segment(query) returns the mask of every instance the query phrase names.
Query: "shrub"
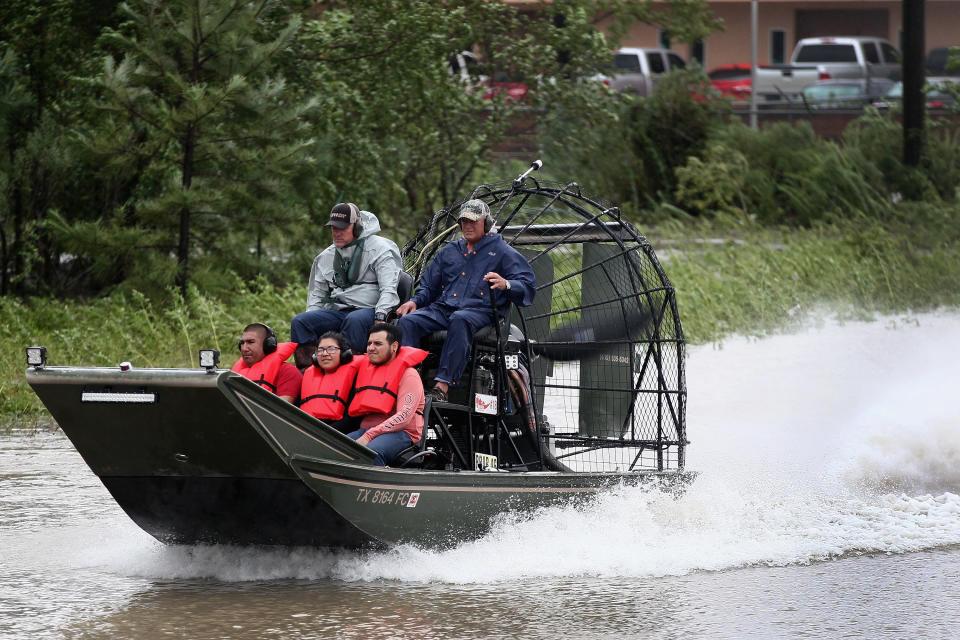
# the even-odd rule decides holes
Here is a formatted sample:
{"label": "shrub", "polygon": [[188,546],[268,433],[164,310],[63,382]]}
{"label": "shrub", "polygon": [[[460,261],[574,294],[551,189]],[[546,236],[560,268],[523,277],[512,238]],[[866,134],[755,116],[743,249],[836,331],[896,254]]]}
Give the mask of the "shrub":
{"label": "shrub", "polygon": [[711,94],[706,77],[700,69],[696,67],[666,74],[651,97],[639,99],[631,105],[625,120],[626,129],[625,134],[630,146],[631,167],[635,167],[636,190],[649,202],[655,199],[672,201],[677,181],[675,170],[685,165],[689,157],[701,155],[712,132],[723,124],[723,107],[726,102],[702,98]]}
{"label": "shrub", "polygon": [[882,174],[859,148],[844,148],[834,143],[817,138],[808,123],[779,123],[760,129],[753,129],[738,123],[715,130],[702,159],[691,157],[678,172],[677,205],[689,212],[739,212],[748,214],[765,223],[809,226],[816,221],[860,214],[879,215],[890,205]]}

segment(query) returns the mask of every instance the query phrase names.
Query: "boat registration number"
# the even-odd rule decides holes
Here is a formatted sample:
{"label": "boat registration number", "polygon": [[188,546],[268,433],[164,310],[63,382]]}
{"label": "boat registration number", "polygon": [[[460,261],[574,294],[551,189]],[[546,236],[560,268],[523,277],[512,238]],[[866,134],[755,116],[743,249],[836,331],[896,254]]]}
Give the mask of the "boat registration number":
{"label": "boat registration number", "polygon": [[389,490],[377,490],[365,488],[359,488],[356,497],[356,502],[384,505],[390,505],[411,508],[415,508],[419,501],[420,493],[416,492]]}

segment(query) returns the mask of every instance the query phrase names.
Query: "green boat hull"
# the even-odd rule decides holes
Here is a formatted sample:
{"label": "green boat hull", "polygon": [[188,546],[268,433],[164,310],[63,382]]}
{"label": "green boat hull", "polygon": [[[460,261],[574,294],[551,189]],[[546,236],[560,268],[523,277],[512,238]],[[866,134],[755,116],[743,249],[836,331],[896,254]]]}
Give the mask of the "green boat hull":
{"label": "green boat hull", "polygon": [[27,370],[27,379],[87,464],[133,521],[155,538],[169,544],[297,545],[340,548],[366,548],[405,543],[442,549],[486,534],[499,515],[587,499],[599,491],[623,484],[648,484],[679,491],[694,475],[683,471],[608,473],[474,471],[445,471],[373,467],[374,452],[233,372],[177,369],[144,369],[123,372],[115,368],[48,368]]}
{"label": "green boat hull", "polygon": [[603,490],[624,484],[634,485],[647,484],[663,490],[680,490],[694,476],[681,472],[650,472],[623,474],[604,473],[435,471],[393,469],[346,463],[294,455],[290,461],[304,482],[345,519],[369,536],[384,544],[411,543],[421,547],[444,548],[483,536],[502,514],[532,511],[541,507],[581,501]]}
{"label": "green boat hull", "polygon": [[[327,426],[307,432],[291,421],[271,420],[261,412],[252,422],[253,426],[307,486],[342,518],[375,542],[384,545],[407,543],[433,548],[443,548],[483,536],[501,514],[529,512],[547,506],[586,500],[600,491],[623,485],[645,485],[668,491],[681,492],[694,477],[695,473],[680,471],[593,472],[589,473],[541,471],[447,471],[375,467],[367,460],[332,459],[319,452],[344,437]],[[239,393],[248,391],[245,385]]]}
{"label": "green boat hull", "polygon": [[[347,461],[370,461],[373,453],[232,372],[177,369],[140,369],[47,367],[27,370],[26,378],[86,463],[128,515],[141,528],[164,543],[360,547],[377,543],[337,514],[305,484],[251,423],[289,421],[292,443],[325,457]],[[314,434],[298,444],[295,435],[302,432],[329,436],[330,447]]]}

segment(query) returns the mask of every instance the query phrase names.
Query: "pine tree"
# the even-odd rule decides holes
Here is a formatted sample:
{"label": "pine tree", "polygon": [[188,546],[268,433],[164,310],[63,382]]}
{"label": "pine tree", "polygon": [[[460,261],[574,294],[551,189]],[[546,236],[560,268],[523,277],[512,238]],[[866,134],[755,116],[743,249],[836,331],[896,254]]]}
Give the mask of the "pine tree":
{"label": "pine tree", "polygon": [[75,227],[73,237],[109,246],[102,259],[124,262],[132,280],[162,286],[170,255],[176,255],[175,281],[183,294],[197,269],[212,273],[243,269],[252,254],[256,260],[262,237],[273,229],[282,231],[297,214],[290,191],[313,162],[305,117],[316,105],[310,100],[298,99],[277,69],[283,54],[300,29],[300,19],[272,0],[249,2],[215,0],[139,0],[121,7],[128,21],[103,35],[100,42],[109,52],[97,83],[102,90],[101,113],[88,143],[113,169],[127,174],[136,183],[129,199],[116,214],[85,228]]}

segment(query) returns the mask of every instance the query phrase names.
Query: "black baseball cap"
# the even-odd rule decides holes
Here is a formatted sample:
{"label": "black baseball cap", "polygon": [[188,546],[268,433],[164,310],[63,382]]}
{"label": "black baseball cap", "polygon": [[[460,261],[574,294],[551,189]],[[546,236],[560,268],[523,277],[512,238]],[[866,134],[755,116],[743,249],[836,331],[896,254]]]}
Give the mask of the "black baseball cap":
{"label": "black baseball cap", "polygon": [[359,222],[360,218],[359,213],[359,209],[354,203],[339,203],[333,207],[330,214],[330,218],[326,226],[331,226],[339,229],[343,229],[347,227],[351,224]]}

